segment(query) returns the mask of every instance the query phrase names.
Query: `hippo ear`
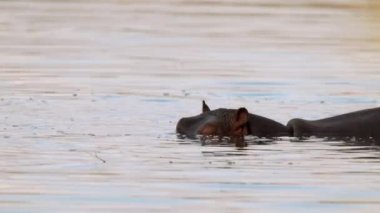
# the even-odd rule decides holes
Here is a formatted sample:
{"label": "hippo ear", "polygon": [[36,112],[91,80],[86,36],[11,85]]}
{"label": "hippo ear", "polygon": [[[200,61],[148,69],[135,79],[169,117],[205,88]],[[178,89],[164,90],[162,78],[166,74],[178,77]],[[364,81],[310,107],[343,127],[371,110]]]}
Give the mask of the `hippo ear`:
{"label": "hippo ear", "polygon": [[234,126],[241,126],[247,123],[249,118],[249,114],[246,108],[239,108],[236,113],[235,115]]}
{"label": "hippo ear", "polygon": [[205,112],[209,112],[210,110],[209,106],[206,104],[204,100],[202,102],[202,112],[204,113]]}

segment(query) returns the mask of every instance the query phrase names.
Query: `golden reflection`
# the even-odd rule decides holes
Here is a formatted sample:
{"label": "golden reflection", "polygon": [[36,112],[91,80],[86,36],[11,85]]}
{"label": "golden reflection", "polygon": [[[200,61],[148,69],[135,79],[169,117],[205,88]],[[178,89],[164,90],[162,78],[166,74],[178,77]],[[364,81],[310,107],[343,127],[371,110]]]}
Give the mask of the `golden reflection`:
{"label": "golden reflection", "polygon": [[371,44],[376,46],[378,50],[379,49],[380,49],[380,8],[380,2],[377,0],[369,0],[368,3],[368,7],[366,8],[366,12],[368,11],[369,16],[368,19],[370,30],[371,35],[370,36]]}

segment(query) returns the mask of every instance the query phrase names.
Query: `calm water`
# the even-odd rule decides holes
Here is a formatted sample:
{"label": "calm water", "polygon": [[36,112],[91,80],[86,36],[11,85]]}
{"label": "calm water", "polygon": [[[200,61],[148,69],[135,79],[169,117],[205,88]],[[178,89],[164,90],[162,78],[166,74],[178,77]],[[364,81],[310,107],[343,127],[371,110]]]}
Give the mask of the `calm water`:
{"label": "calm water", "polygon": [[176,122],[180,117],[198,114],[201,109],[201,100],[206,99],[211,108],[245,106],[250,112],[270,117],[283,123],[294,117],[314,119],[365,108],[380,106],[380,6],[377,1],[353,0],[297,0],[291,1],[269,0],[246,0],[194,1],[189,0],[103,1],[0,1],[0,212],[75,212],[96,211],[100,212],[155,211],[253,212],[302,211],[374,212],[380,209],[380,146],[355,146],[349,143],[312,140],[305,142],[290,142],[289,137],[271,142],[258,142],[251,138],[247,148],[238,149],[233,146],[202,145],[197,141],[177,138],[174,131]]}

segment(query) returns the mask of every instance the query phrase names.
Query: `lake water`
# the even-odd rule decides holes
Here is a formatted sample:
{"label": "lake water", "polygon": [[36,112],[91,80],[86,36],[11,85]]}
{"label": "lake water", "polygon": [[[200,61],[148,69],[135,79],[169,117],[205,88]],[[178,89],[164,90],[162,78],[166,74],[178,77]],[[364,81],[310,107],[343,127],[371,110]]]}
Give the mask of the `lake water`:
{"label": "lake water", "polygon": [[213,110],[220,107],[235,108],[244,106],[251,112],[285,123],[291,118],[317,119],[361,109],[380,106],[380,4],[373,0],[294,0],[290,1],[270,0],[214,0],[206,1],[186,0],[38,1],[3,1],[0,4],[0,212],[179,212],[294,212],[301,211],[374,212],[380,210],[380,146],[358,146],[353,143],[323,141],[318,139],[293,143],[288,137],[271,142],[259,142],[251,138],[248,147],[241,149],[230,146],[211,145],[202,146],[198,140],[178,139],[175,133],[175,126],[178,118],[200,114],[201,100],[205,99]]}

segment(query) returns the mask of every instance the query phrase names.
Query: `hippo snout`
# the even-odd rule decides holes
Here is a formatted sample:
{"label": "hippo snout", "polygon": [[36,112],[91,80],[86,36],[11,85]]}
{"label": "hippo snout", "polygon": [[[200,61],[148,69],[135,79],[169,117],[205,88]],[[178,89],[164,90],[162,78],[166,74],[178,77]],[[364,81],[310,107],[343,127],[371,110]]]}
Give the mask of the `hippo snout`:
{"label": "hippo snout", "polygon": [[180,134],[185,134],[184,128],[185,118],[181,118],[177,123],[176,128],[176,132]]}

